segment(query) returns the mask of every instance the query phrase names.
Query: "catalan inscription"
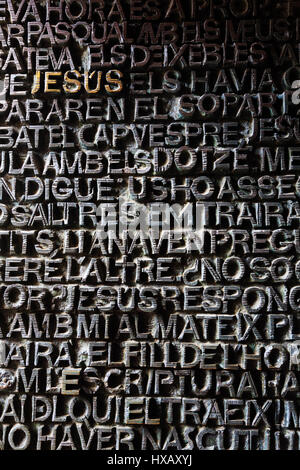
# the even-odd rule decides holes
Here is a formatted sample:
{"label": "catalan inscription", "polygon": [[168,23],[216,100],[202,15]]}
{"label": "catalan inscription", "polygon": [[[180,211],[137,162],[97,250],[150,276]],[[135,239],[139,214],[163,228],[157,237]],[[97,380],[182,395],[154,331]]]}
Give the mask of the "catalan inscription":
{"label": "catalan inscription", "polygon": [[12,450],[300,450],[300,0],[241,0],[0,0],[0,448]]}

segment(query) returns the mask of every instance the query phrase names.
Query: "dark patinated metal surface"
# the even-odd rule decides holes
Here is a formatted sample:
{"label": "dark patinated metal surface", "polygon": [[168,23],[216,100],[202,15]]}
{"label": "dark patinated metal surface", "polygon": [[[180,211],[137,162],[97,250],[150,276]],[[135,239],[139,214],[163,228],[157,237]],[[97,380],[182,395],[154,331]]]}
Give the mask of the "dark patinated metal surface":
{"label": "dark patinated metal surface", "polygon": [[0,440],[2,449],[101,450],[249,450],[300,449],[299,426],[300,196],[300,1],[237,0],[0,0]]}

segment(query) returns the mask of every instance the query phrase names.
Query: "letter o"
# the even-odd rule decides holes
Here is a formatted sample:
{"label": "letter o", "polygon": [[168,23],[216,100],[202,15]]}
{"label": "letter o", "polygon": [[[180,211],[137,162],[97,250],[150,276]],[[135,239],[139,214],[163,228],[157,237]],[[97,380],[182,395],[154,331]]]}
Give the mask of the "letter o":
{"label": "letter o", "polygon": [[[14,284],[6,287],[4,291],[3,297],[5,304],[8,308],[18,308],[22,307],[25,301],[26,297],[26,293],[25,288],[23,285],[19,284]],[[17,289],[18,293],[18,297],[15,301],[11,300],[11,298],[10,297],[14,290],[16,291]]]}
{"label": "letter o", "polygon": [[[194,179],[194,180],[191,187],[191,190],[194,195],[198,200],[207,199],[211,197],[215,190],[213,181],[209,178],[205,176],[201,176]],[[198,186],[201,184],[205,186],[203,190],[199,190]]]}
{"label": "letter o", "polygon": [[[269,369],[278,369],[282,367],[285,363],[287,360],[287,353],[285,349],[280,345],[268,345],[265,350],[264,355],[264,361],[266,365]],[[278,351],[278,357],[275,362],[274,365],[271,361],[271,354],[275,352],[273,351]]]}
{"label": "letter o", "polygon": [[[204,114],[207,115],[212,114],[219,110],[220,106],[220,99],[217,95],[211,94],[205,94],[201,96],[200,96],[198,100],[197,105],[199,112]],[[211,102],[211,106],[207,107],[207,103]]]}
{"label": "letter o", "polygon": [[[271,274],[274,281],[277,282],[287,281],[291,278],[293,274],[293,270],[291,262],[288,258],[284,257],[280,257],[273,260],[271,264]],[[279,271],[277,275],[276,271],[280,270],[281,269],[283,273],[282,275]]]}
{"label": "letter o", "polygon": [[0,204],[0,225],[4,224],[5,223],[6,223],[8,216],[8,211],[7,207],[4,204]]}
{"label": "letter o", "polygon": [[[248,287],[250,288],[246,288],[242,296],[242,303],[245,308],[250,312],[257,312],[261,310],[264,307],[266,300],[264,291],[257,287]],[[256,299],[254,303],[253,302],[251,306],[249,303],[249,294],[251,295],[252,294],[256,295]]]}
{"label": "letter o", "polygon": [[292,309],[298,312],[300,311],[300,299],[298,296],[298,299],[295,299],[297,294],[300,292],[300,286],[293,286],[289,294],[289,302]]}
{"label": "letter o", "polygon": [[[24,450],[29,446],[31,438],[30,433],[28,429],[25,425],[21,424],[17,424],[13,426],[8,435],[8,442],[12,449],[15,450]],[[22,432],[24,433],[24,437],[20,443],[16,443],[14,440],[15,434],[17,432]]]}
{"label": "letter o", "polygon": [[[84,2],[77,0],[68,0],[68,2],[66,2],[66,6],[65,10],[67,17],[71,20],[77,20],[81,18],[85,15],[87,9],[87,5],[86,2]],[[80,7],[80,11],[78,14],[72,15],[71,11],[72,7],[73,5],[77,11]]]}
{"label": "letter o", "polygon": [[[91,405],[88,401],[88,400],[78,397],[73,397],[69,403],[68,410],[69,410],[69,414],[72,420],[79,422],[82,422],[90,416],[91,412]],[[74,414],[74,409],[78,401],[79,403],[80,401],[80,405],[84,405],[85,408],[81,415],[78,416]]]}
{"label": "letter o", "polygon": [[[241,258],[233,256],[232,257],[226,258],[222,266],[222,273],[226,281],[234,281],[238,282],[239,281],[244,277],[245,271],[245,265]],[[231,267],[230,265],[231,263],[235,263],[237,268],[235,274],[230,275],[229,271]]]}
{"label": "letter o", "polygon": [[240,17],[244,16],[248,13],[250,8],[250,2],[249,4],[248,0],[230,0],[230,2],[229,7],[232,14],[236,17]]}
{"label": "letter o", "polygon": [[[84,41],[87,41],[91,34],[91,25],[86,22],[78,22],[73,26],[72,31],[72,37],[77,41],[80,43]],[[80,31],[85,28],[85,32],[86,31],[84,36],[78,36],[78,34],[76,31],[77,26],[79,28],[79,32]]]}
{"label": "letter o", "polygon": [[[177,149],[176,150],[174,154],[174,161],[177,168],[177,169],[182,170],[193,169],[196,164],[197,160],[197,156],[195,150],[187,146],[184,146]],[[188,160],[186,164],[182,163],[180,159],[183,153],[189,154],[188,155]]]}

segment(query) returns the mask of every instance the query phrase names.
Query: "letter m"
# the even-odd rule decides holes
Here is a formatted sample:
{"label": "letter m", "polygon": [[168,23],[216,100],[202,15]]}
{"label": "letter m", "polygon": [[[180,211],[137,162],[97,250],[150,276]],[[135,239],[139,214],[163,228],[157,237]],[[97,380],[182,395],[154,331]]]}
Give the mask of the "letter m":
{"label": "letter m", "polygon": [[[38,393],[39,389],[39,374],[40,368],[35,368],[31,370],[27,369],[23,367],[21,367],[17,369],[17,379],[16,391],[20,391],[20,384],[22,383],[25,392],[30,392],[34,385],[35,384],[34,390],[32,390],[36,393]],[[31,373],[30,379],[28,381],[26,375],[26,371],[28,372],[28,376]]]}

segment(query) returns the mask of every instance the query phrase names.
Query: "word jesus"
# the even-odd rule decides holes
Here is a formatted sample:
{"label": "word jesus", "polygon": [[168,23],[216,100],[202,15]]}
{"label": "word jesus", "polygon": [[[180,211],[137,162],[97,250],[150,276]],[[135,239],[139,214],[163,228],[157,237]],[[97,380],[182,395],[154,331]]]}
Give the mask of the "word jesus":
{"label": "word jesus", "polygon": [[[33,95],[42,89],[41,85],[42,77],[44,82],[43,92],[47,93],[61,93],[62,89],[68,93],[78,93],[83,88],[88,93],[96,93],[101,90],[103,81],[103,73],[102,71],[85,72],[82,74],[76,70],[69,70],[64,74],[61,72],[48,72],[42,73],[38,70],[34,77],[34,83],[31,91]],[[105,75],[106,84],[104,87],[106,92],[111,93],[121,92],[123,88],[123,82],[119,79],[123,77],[122,71],[116,70],[109,70]]]}

